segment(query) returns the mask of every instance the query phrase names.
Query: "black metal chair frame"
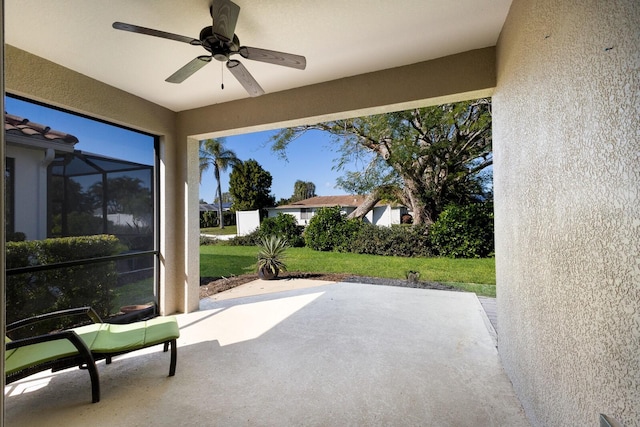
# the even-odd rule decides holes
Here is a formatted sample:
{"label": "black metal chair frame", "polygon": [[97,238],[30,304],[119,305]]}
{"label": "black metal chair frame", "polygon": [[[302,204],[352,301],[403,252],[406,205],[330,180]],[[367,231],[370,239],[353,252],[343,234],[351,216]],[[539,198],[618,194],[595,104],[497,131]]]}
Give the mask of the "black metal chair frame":
{"label": "black metal chair frame", "polygon": [[[70,356],[61,357],[57,359],[24,368],[19,371],[6,375],[6,385],[39,372],[51,369],[53,372],[74,367],[88,370],[90,377],[92,389],[92,402],[97,403],[100,399],[100,392],[99,375],[95,362],[99,360],[105,360],[106,364],[110,364],[113,357],[131,352],[139,349],[108,353],[92,352],[74,330],[64,330],[58,332],[13,340],[6,343],[6,351],[33,344],[58,340],[67,340],[77,348],[78,354]],[[44,321],[59,318],[81,315],[86,315],[95,323],[103,323],[98,314],[90,307],[83,307],[42,314],[8,324],[6,330],[8,334],[19,329]],[[163,344],[163,351],[167,352],[171,346],[171,358],[169,376],[175,376],[177,357],[177,348],[176,339],[171,339],[154,345]]]}

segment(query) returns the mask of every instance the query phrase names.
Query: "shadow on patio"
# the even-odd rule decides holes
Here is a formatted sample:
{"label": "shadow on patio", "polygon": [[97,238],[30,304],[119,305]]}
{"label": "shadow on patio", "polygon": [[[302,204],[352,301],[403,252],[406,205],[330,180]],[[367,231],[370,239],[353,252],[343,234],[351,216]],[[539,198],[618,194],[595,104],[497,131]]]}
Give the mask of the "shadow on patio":
{"label": "shadow on patio", "polygon": [[454,292],[339,283],[304,289],[206,303],[207,309],[178,317],[182,335],[178,343],[178,364],[175,378],[165,377],[170,358],[158,347],[116,358],[111,366],[99,365],[103,398],[98,404],[90,404],[90,384],[86,372],[77,370],[31,377],[6,388],[6,425],[125,426],[292,425],[317,426],[349,425],[528,426],[524,413],[503,370],[481,306],[474,294]]}

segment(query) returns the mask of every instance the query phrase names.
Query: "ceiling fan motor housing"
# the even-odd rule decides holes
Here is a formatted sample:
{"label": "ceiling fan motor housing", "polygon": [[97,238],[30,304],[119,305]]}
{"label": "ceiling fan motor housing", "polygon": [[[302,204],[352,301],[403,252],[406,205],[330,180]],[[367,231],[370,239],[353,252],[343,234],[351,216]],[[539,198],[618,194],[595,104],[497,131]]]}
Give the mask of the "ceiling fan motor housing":
{"label": "ceiling fan motor housing", "polygon": [[218,38],[213,32],[213,26],[209,26],[202,29],[199,37],[203,47],[212,54],[215,59],[222,62],[226,62],[231,54],[238,52],[240,45],[238,37],[234,34],[232,41],[226,42]]}

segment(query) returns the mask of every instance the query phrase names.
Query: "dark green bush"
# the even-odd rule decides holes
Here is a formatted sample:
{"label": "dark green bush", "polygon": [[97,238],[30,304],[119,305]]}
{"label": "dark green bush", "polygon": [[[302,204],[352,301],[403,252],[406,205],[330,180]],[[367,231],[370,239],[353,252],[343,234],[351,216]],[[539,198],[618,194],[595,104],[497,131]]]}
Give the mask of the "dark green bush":
{"label": "dark green bush", "polygon": [[25,241],[26,237],[25,233],[21,232],[15,232],[11,233],[7,233],[6,236],[5,240],[8,242],[12,242]]}
{"label": "dark green bush", "polygon": [[[220,225],[217,211],[204,211],[200,213],[200,228],[206,228],[217,227]],[[234,212],[227,211],[223,211],[224,226],[235,225],[236,221],[236,217]]]}
{"label": "dark green bush", "polygon": [[218,243],[218,239],[215,237],[210,237],[202,235],[201,234],[199,240],[200,242],[200,246],[203,246],[214,245]]}
{"label": "dark green bush", "polygon": [[366,225],[362,220],[358,219],[348,219],[347,220],[345,216],[345,220],[340,229],[341,230],[335,245],[334,250],[341,252],[350,252],[350,250],[352,243],[356,238],[360,232],[361,228]]}
{"label": "dark green bush", "polygon": [[351,240],[358,232],[362,224],[361,220],[348,220],[341,212],[340,206],[320,208],[311,219],[304,233],[306,246],[318,251],[347,251]]}
{"label": "dark green bush", "polygon": [[228,245],[233,246],[256,246],[259,244],[261,235],[259,229],[256,230],[247,235],[234,237],[226,241]]}
{"label": "dark green bush", "polygon": [[51,231],[54,236],[61,236],[65,231],[65,235],[77,236],[92,235],[103,232],[103,218],[94,216],[92,213],[78,212],[69,212],[66,219],[67,225],[67,230],[62,230],[62,216],[59,214],[53,216],[53,223]]}
{"label": "dark green bush", "polygon": [[200,213],[200,228],[208,228],[215,227],[219,226],[219,224],[217,212],[213,211],[205,211]]}
{"label": "dark green bush", "polygon": [[286,239],[291,247],[300,247],[304,246],[304,240],[302,236],[304,227],[298,225],[294,215],[279,213],[276,217],[266,218],[262,221],[259,231],[261,237],[265,237],[275,235]]}
{"label": "dark green bush", "polygon": [[430,233],[431,242],[438,255],[457,258],[480,258],[494,255],[494,234],[493,207],[491,203],[483,204],[472,204],[464,206],[450,205],[441,213],[437,221],[431,226]]}
{"label": "dark green bush", "polygon": [[394,225],[391,227],[383,227],[370,224],[363,224],[358,233],[350,242],[349,251],[354,253],[390,256],[417,257],[415,256],[433,256],[433,252],[428,234],[428,226]]}
{"label": "dark green bush", "polygon": [[[7,274],[7,321],[9,322],[52,311],[83,306],[91,306],[102,316],[106,317],[111,313],[113,292],[117,282],[117,272],[114,260],[98,263],[64,267],[15,275]],[[48,239],[40,241],[10,242],[6,246],[7,269],[57,263],[113,255],[119,253],[122,247],[118,239],[110,235],[97,235]]]}
{"label": "dark green bush", "polygon": [[223,211],[223,214],[224,226],[227,226],[236,225],[236,217],[235,212],[227,211]]}

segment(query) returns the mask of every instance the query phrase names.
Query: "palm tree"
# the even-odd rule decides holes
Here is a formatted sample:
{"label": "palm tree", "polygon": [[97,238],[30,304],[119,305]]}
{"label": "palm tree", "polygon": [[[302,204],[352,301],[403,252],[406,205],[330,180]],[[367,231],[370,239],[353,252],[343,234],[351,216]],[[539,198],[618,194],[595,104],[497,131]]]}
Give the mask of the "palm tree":
{"label": "palm tree", "polygon": [[240,162],[236,156],[235,152],[224,147],[224,138],[219,139],[209,139],[200,141],[199,150],[199,159],[200,181],[201,183],[203,174],[212,166],[217,183],[218,215],[220,228],[224,228],[222,213],[222,193],[221,188],[220,173],[226,171],[229,166],[233,166]]}

